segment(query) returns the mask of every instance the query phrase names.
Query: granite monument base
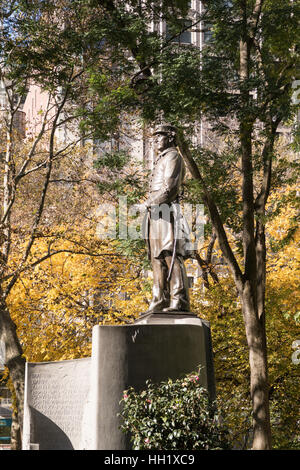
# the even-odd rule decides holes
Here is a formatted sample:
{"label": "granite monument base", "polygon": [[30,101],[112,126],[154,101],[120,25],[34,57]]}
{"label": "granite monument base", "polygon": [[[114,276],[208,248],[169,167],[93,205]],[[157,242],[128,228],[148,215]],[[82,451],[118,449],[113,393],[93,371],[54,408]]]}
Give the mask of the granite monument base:
{"label": "granite monument base", "polygon": [[98,325],[93,328],[92,347],[92,358],[50,363],[26,364],[26,382],[23,448],[56,449],[119,450],[131,449],[128,438],[120,429],[120,423],[118,415],[123,391],[131,386],[138,390],[144,389],[148,378],[157,383],[168,378],[175,379],[200,370],[200,384],[209,390],[211,398],[215,397],[215,387],[210,329],[209,324],[190,313],[180,312],[174,314],[142,314],[134,324],[115,326]]}
{"label": "granite monument base", "polygon": [[91,357],[74,360],[26,364],[25,379],[25,394],[22,450],[64,450],[83,449],[85,445],[86,435],[88,431],[88,422],[87,411],[90,388]]}

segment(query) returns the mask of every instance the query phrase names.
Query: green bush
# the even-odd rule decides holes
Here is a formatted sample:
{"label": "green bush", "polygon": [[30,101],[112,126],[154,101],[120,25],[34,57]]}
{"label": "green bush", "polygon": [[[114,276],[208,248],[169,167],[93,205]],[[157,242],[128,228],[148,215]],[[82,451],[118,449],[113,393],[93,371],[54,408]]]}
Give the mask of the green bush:
{"label": "green bush", "polygon": [[199,378],[195,373],[174,381],[170,379],[159,384],[154,384],[150,381],[147,382],[147,389],[141,392],[136,392],[132,387],[123,393],[122,408],[120,415],[122,419],[121,427],[124,432],[129,433],[134,450],[150,449],[169,450],[191,450],[228,449],[227,433],[222,424],[217,412],[215,403],[210,402],[207,391],[199,385]]}

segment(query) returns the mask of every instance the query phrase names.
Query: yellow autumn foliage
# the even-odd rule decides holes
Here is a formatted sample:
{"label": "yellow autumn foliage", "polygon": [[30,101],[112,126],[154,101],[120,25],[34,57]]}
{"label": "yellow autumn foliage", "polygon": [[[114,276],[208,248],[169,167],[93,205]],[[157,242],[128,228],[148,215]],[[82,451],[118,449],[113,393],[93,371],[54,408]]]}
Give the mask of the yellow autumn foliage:
{"label": "yellow autumn foliage", "polygon": [[[142,311],[147,309],[147,292],[142,288],[139,269],[134,266],[130,261],[117,254],[113,245],[101,243],[101,247],[95,256],[62,252],[37,265],[34,269],[24,273],[14,287],[8,299],[8,303],[13,319],[17,325],[19,336],[24,348],[25,355],[28,361],[34,362],[60,360],[84,357],[91,355],[91,343],[92,327],[97,324],[121,324],[132,321]],[[71,250],[71,243],[63,241],[59,245],[60,250]],[[41,240],[36,248],[36,253],[45,249],[45,241]]]}

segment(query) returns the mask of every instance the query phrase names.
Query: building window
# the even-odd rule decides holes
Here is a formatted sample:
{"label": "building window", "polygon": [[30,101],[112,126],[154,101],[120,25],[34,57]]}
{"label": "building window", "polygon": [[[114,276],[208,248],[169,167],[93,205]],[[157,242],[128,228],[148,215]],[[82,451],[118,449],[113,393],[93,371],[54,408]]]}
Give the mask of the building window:
{"label": "building window", "polygon": [[212,25],[208,23],[207,23],[205,24],[204,25],[204,42],[205,44],[210,43],[213,41],[213,36]]}
{"label": "building window", "polygon": [[[192,36],[191,29],[186,29],[184,28],[190,28],[192,24],[192,20],[182,19],[184,20],[180,20],[181,25],[181,29],[185,29],[185,31],[173,38],[171,42],[175,43],[184,44],[191,44],[192,42]],[[181,32],[180,31],[179,27],[175,29],[174,27],[170,28],[167,24],[166,27],[166,39],[169,40],[177,33]]]}

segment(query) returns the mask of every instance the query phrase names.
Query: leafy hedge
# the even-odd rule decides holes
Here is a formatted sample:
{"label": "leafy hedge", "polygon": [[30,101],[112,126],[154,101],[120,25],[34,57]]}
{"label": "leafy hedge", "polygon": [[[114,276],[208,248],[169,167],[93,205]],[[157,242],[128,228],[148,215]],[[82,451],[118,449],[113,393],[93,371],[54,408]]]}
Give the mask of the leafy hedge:
{"label": "leafy hedge", "polygon": [[199,377],[194,373],[183,378],[174,381],[170,379],[157,384],[147,381],[147,389],[137,393],[133,388],[126,390],[121,401],[122,409],[120,415],[122,419],[121,429],[129,434],[134,450],[154,449],[165,450],[191,450],[228,449],[227,433],[217,413],[215,403],[210,402],[207,391],[199,383]]}

